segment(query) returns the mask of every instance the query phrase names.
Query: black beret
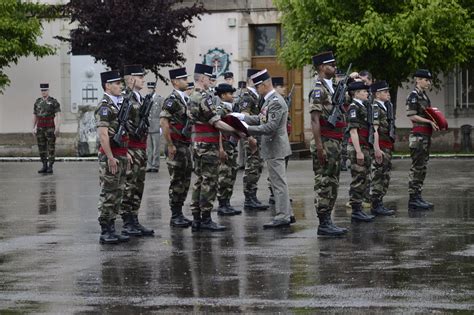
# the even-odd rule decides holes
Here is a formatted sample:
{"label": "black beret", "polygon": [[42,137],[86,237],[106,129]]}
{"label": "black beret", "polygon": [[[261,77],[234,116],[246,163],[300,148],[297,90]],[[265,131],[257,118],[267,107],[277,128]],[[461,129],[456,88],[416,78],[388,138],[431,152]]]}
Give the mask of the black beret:
{"label": "black beret", "polygon": [[368,90],[371,88],[368,86],[363,82],[355,81],[357,82],[354,82],[350,83],[348,87],[348,91],[364,90]]}
{"label": "black beret", "polygon": [[221,94],[229,92],[233,93],[237,90],[234,88],[229,84],[225,83],[222,83],[215,87],[215,95],[221,95]]}
{"label": "black beret", "polygon": [[413,77],[415,77],[431,79],[433,78],[431,72],[429,70],[425,69],[417,69]]}
{"label": "black beret", "polygon": [[284,78],[282,77],[272,77],[272,84],[275,86],[283,86],[284,84]]}
{"label": "black beret", "polygon": [[233,78],[234,78],[234,74],[231,72],[225,72],[223,76],[224,76],[224,79]]}
{"label": "black beret", "polygon": [[372,93],[378,92],[380,91],[389,90],[389,87],[386,81],[378,81],[374,83],[370,86],[370,88]]}

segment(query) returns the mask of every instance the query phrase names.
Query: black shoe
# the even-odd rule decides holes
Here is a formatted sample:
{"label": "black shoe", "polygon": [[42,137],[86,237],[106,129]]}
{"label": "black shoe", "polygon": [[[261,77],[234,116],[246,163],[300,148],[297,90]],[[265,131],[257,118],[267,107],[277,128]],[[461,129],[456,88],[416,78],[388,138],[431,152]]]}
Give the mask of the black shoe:
{"label": "black shoe", "polygon": [[47,162],[43,161],[43,163],[42,161],[43,165],[41,169],[37,171],[39,172],[38,173],[42,174],[47,172],[48,166]]}
{"label": "black shoe", "polygon": [[260,205],[256,203],[252,196],[253,195],[247,194],[245,197],[244,205],[244,209],[247,210],[263,211],[268,209],[268,206],[267,206],[260,204]]}
{"label": "black shoe", "polygon": [[192,225],[192,220],[190,220],[185,217],[184,216],[182,212],[182,206],[172,206],[171,209],[172,215],[170,221],[170,226],[174,227],[187,228]]}
{"label": "black shoe", "polygon": [[46,172],[46,173],[51,174],[53,173],[53,164],[55,163],[51,162],[48,164],[48,166]]}
{"label": "black shoe", "polygon": [[234,208],[234,207],[231,206],[230,201],[228,198],[227,200],[225,200],[227,208],[233,211],[234,213],[234,215],[238,215],[242,214],[242,211]]}
{"label": "black shoe", "polygon": [[201,229],[200,230],[202,218],[200,213],[193,213],[193,220],[191,226],[192,233],[193,232],[199,232]]}
{"label": "black shoe", "polygon": [[138,216],[136,214],[132,216],[133,223],[136,229],[140,231],[142,236],[153,236],[154,234],[154,230],[149,228],[145,227],[139,223]]}
{"label": "black shoe", "polygon": [[320,225],[319,223],[317,234],[321,236],[340,236],[345,234],[349,231],[348,230],[344,228],[340,228],[335,225],[332,221],[330,217],[330,215],[324,215],[320,217]]}
{"label": "black shoe", "polygon": [[208,230],[214,232],[219,231],[223,231],[227,229],[225,226],[220,225],[213,221],[212,220],[210,216],[206,218],[205,218],[201,221],[200,228],[202,230]]}
{"label": "black shoe", "polygon": [[100,238],[99,240],[101,244],[115,244],[119,243],[119,241],[116,234],[111,234],[110,231],[109,224],[103,223],[101,225],[101,233]]}
{"label": "black shoe", "polygon": [[419,194],[410,194],[410,196],[408,204],[408,210],[411,211],[424,211],[429,210],[431,209],[429,205],[423,202]]}
{"label": "black shoe", "polygon": [[290,217],[290,224],[292,224],[296,223],[296,219],[294,215],[293,215],[291,216]]}
{"label": "black shoe", "polygon": [[222,199],[220,200],[219,201],[219,205],[217,209],[217,211],[218,215],[225,216],[232,216],[234,215],[234,211],[231,209],[227,207],[227,205],[226,200]]}
{"label": "black shoe", "polygon": [[386,216],[391,216],[395,214],[395,211],[385,208],[380,200],[375,199],[372,203],[371,213],[375,215]]}
{"label": "black shoe", "polygon": [[362,209],[361,204],[353,204],[352,207],[351,221],[356,222],[370,222],[374,220],[375,216],[366,214],[366,213],[362,211]]}
{"label": "black shoe", "polygon": [[122,215],[123,224],[123,228],[121,234],[124,235],[131,236],[135,236],[137,237],[142,236],[142,232],[135,226],[133,219],[133,215],[129,213],[126,213]]}
{"label": "black shoe", "polygon": [[112,220],[110,226],[110,234],[116,237],[117,238],[119,243],[124,242],[128,242],[130,238],[126,235],[121,235],[116,233],[115,228],[115,222],[116,221]]}
{"label": "black shoe", "polygon": [[423,199],[420,193],[418,196],[418,197],[421,202],[426,204],[430,209],[433,208],[434,208],[434,204]]}
{"label": "black shoe", "polygon": [[279,220],[273,219],[272,221],[263,225],[264,229],[273,228],[289,227],[290,225],[290,221],[283,220]]}

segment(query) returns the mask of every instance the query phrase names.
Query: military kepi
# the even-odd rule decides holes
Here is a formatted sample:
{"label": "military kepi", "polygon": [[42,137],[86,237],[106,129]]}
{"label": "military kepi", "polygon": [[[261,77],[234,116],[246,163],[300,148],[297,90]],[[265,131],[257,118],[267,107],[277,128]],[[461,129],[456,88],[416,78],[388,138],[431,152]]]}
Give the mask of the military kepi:
{"label": "military kepi", "polygon": [[186,71],[186,68],[182,67],[184,68],[180,68],[174,69],[169,70],[169,75],[170,79],[180,79],[188,77],[188,75]]}
{"label": "military kepi", "polygon": [[246,88],[246,81],[239,81],[238,84],[238,88]]}
{"label": "military kepi", "polygon": [[40,85],[40,89],[43,90],[48,90],[49,88],[49,84],[47,83],[41,83]]}
{"label": "military kepi", "polygon": [[389,87],[386,81],[378,81],[374,83],[370,86],[370,88],[372,93],[378,92],[386,90],[389,90]]}
{"label": "military kepi", "polygon": [[114,70],[110,71],[103,72],[99,75],[101,75],[101,80],[102,84],[109,83],[122,80],[121,79],[121,77],[119,71]]}
{"label": "military kepi", "polygon": [[350,83],[348,87],[348,91],[364,90],[368,90],[371,88],[368,86],[363,82],[355,81],[357,82],[354,82]]}
{"label": "military kepi", "polygon": [[335,62],[335,58],[332,51],[327,51],[318,54],[312,57],[313,64],[315,67],[321,65]]}
{"label": "military kepi", "polygon": [[145,75],[145,73],[144,69],[142,65],[125,65],[124,68],[124,75],[139,76]]}
{"label": "military kepi", "polygon": [[207,65],[203,64],[196,64],[195,66],[194,73],[197,74],[202,74],[207,76],[211,78],[213,76],[212,71],[213,73],[213,69],[212,66]]}
{"label": "military kepi", "polygon": [[154,89],[156,86],[156,82],[147,82],[147,87],[150,89]]}
{"label": "military kepi", "polygon": [[272,82],[273,86],[283,86],[284,84],[284,78],[282,77],[272,77]]}
{"label": "military kepi", "polygon": [[258,69],[254,69],[250,68],[251,69],[247,69],[247,78],[249,78],[260,71],[262,71]]}
{"label": "military kepi", "polygon": [[224,79],[234,78],[234,74],[231,72],[225,72],[223,76],[224,76]]}
{"label": "military kepi", "polygon": [[414,77],[415,77],[431,79],[433,78],[431,72],[429,70],[425,69],[419,69],[415,71]]}
{"label": "military kepi", "polygon": [[263,71],[258,72],[252,76],[251,77],[252,80],[254,85],[257,86],[264,82],[266,80],[270,78],[270,76],[268,73],[267,69],[261,70]]}
{"label": "military kepi", "polygon": [[189,89],[193,89],[195,86],[194,82],[188,82],[188,88],[187,86],[188,91]]}

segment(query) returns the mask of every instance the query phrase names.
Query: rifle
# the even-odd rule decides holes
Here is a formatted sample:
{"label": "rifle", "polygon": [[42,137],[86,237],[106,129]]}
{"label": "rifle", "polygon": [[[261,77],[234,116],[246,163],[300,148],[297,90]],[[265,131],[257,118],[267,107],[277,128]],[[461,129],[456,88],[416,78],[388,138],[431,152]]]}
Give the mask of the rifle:
{"label": "rifle", "polygon": [[133,95],[133,88],[132,88],[129,93],[124,98],[118,114],[119,127],[116,133],[113,138],[113,141],[120,146],[124,145],[123,144],[122,140],[122,136],[128,131],[127,124],[129,116],[131,109],[133,106],[131,100],[131,99]]}
{"label": "rifle", "polygon": [[352,63],[351,63],[348,68],[346,72],[345,78],[339,82],[332,97],[333,110],[328,118],[328,123],[335,127],[337,122],[340,118],[342,116],[342,112],[341,108],[343,105],[345,100],[345,96],[347,89],[347,83],[349,76]]}
{"label": "rifle", "polygon": [[142,105],[139,110],[139,119],[140,119],[137,127],[134,132],[137,138],[141,139],[144,135],[150,124],[149,120],[149,116],[151,109],[153,105],[153,94],[155,93],[151,93],[147,94]]}
{"label": "rifle", "polygon": [[395,142],[395,128],[396,130],[395,123],[395,115],[393,108],[393,104],[389,101],[388,100],[385,104],[385,105],[387,109],[387,113],[389,125],[389,136],[393,142],[394,140]]}
{"label": "rifle", "polygon": [[294,92],[295,84],[293,84],[291,89],[289,93],[286,98],[286,102],[287,102],[288,109],[290,109],[292,104],[292,97]]}

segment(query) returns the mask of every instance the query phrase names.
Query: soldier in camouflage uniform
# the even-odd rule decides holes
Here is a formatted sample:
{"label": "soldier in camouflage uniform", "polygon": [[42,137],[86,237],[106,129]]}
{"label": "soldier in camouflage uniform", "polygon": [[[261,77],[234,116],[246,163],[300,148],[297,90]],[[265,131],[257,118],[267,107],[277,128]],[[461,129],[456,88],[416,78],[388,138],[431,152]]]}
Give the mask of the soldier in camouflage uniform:
{"label": "soldier in camouflage uniform", "polygon": [[351,214],[352,221],[359,222],[372,222],[375,217],[362,211],[362,204],[368,183],[369,171],[371,164],[370,152],[371,148],[369,141],[370,119],[367,108],[364,103],[368,98],[368,91],[369,87],[362,82],[354,82],[349,85],[348,90],[352,98],[352,102],[349,108],[348,117],[348,127],[350,132],[350,136],[348,148],[348,153],[351,163],[351,170],[352,180],[349,192],[352,215]]}
{"label": "soldier in camouflage uniform", "polygon": [[[244,207],[247,210],[264,210],[268,209],[268,205],[265,205],[260,202],[257,197],[258,182],[260,178],[263,168],[263,160],[260,156],[260,151],[258,150],[252,154],[248,141],[243,141],[244,146],[246,153],[246,161],[243,179],[245,200]],[[260,106],[259,102],[260,98],[254,87],[250,77],[260,70],[254,69],[247,69],[247,75],[248,81],[246,90],[244,90],[239,100],[238,107],[241,113],[249,115],[258,115],[260,112]]]}
{"label": "soldier in camouflage uniform", "polygon": [[374,98],[373,105],[373,124],[374,130],[372,174],[371,188],[372,210],[372,214],[379,215],[392,215],[396,212],[387,208],[383,204],[383,198],[387,192],[390,180],[390,174],[392,166],[391,162],[394,139],[391,137],[390,130],[394,125],[391,125],[391,121],[395,118],[392,116],[393,108],[390,102],[390,96],[388,84],[384,81],[379,81],[371,85],[371,91]]}
{"label": "soldier in camouflage uniform", "polygon": [[345,234],[349,230],[337,226],[332,222],[331,215],[335,205],[339,186],[339,182],[341,154],[341,144],[346,123],[343,114],[334,127],[328,123],[328,119],[333,110],[332,97],[334,90],[332,79],[336,71],[335,60],[332,52],[328,50],[312,57],[313,64],[317,71],[314,90],[310,93],[310,98],[311,104],[310,109],[313,138],[311,142],[311,148],[314,176],[315,206],[318,218],[319,218],[318,235],[329,236],[336,236]]}
{"label": "soldier in camouflage uniform", "polygon": [[232,133],[237,131],[222,121],[216,110],[213,100],[213,96],[208,93],[210,82],[212,75],[212,67],[202,64],[195,64],[194,79],[196,87],[190,98],[190,112],[193,123],[192,134],[194,167],[194,171],[196,175],[196,180],[193,186],[191,209],[193,214],[192,232],[196,232],[201,230],[218,231],[227,229],[211,220],[211,212],[217,191],[218,175],[219,151],[219,139],[220,131],[228,132]]}
{"label": "soldier in camouflage uniform", "polygon": [[160,116],[160,121],[164,138],[167,144],[165,151],[170,178],[169,195],[169,203],[172,215],[170,221],[170,226],[186,228],[190,226],[192,221],[183,216],[182,209],[183,205],[188,193],[190,185],[192,172],[192,165],[190,145],[191,141],[190,137],[189,120],[188,97],[185,92],[191,90],[187,81],[188,76],[185,68],[179,68],[168,71],[174,89],[170,95],[164,100],[162,110]]}
{"label": "soldier in camouflage uniform", "polygon": [[412,162],[409,174],[409,192],[410,196],[408,206],[409,210],[427,210],[433,208],[433,204],[426,201],[421,197],[424,179],[425,179],[427,166],[429,159],[432,132],[439,130],[438,126],[429,117],[424,109],[431,106],[431,102],[426,92],[431,86],[432,75],[427,69],[418,69],[414,76],[416,82],[415,89],[409,95],[406,102],[407,115],[413,123],[413,127],[409,137],[409,145]]}
{"label": "soldier in camouflage uniform", "polygon": [[145,182],[147,157],[146,148],[147,135],[146,134],[141,138],[134,133],[139,124],[140,120],[140,108],[143,103],[143,98],[139,92],[144,86],[144,68],[140,65],[126,65],[124,68],[124,78],[126,85],[125,95],[132,94],[131,98],[132,106],[127,124],[129,129],[129,135],[130,139],[128,147],[128,152],[132,159],[132,163],[131,168],[127,171],[121,214],[124,223],[122,233],[131,236],[154,236],[154,231],[141,225],[138,220],[138,214],[143,194]]}
{"label": "soldier in camouflage uniform", "polygon": [[160,140],[161,136],[160,131],[160,117],[161,109],[163,102],[163,98],[156,93],[156,82],[147,82],[147,86],[149,90],[149,92],[152,96],[153,104],[149,114],[149,123],[147,145],[147,167],[146,172],[154,172],[158,173],[160,166]]}
{"label": "soldier in camouflage uniform", "polygon": [[[229,136],[221,132],[219,144],[219,156],[220,160],[218,180],[218,188],[217,197],[219,202],[219,206],[217,210],[219,215],[236,215],[241,214],[241,211],[232,207],[230,203],[236,178],[238,168],[237,163],[237,147],[238,139],[233,136]],[[233,112],[233,93],[237,90],[228,84],[219,84],[216,88],[216,94],[220,99],[220,103],[217,107],[217,111],[220,116],[223,117]]]}
{"label": "soldier in camouflage uniform", "polygon": [[42,96],[35,101],[33,113],[33,133],[37,138],[39,153],[43,166],[37,173],[53,173],[53,166],[55,159],[55,144],[56,138],[59,134],[60,120],[60,103],[54,98],[49,96],[49,83],[42,83],[40,86]]}
{"label": "soldier in camouflage uniform", "polygon": [[101,73],[102,86],[105,93],[95,112],[96,123],[100,144],[98,156],[99,164],[99,174],[101,190],[98,205],[99,215],[98,220],[101,227],[100,243],[109,244],[113,244],[130,240],[128,236],[124,236],[115,233],[115,220],[120,208],[122,200],[127,166],[127,158],[128,134],[122,135],[119,143],[112,140],[119,128],[118,118],[120,97],[122,88],[121,79],[120,75],[118,71],[109,71]]}

